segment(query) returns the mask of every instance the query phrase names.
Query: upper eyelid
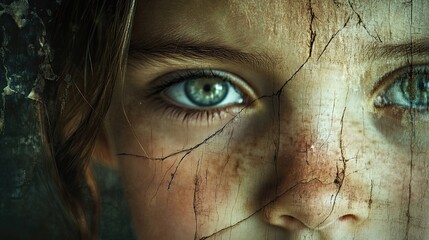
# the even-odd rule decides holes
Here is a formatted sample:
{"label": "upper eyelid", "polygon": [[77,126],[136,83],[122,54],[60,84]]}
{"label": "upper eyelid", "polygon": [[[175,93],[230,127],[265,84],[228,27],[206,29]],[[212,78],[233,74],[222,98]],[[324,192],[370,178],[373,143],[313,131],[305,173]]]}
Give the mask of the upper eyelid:
{"label": "upper eyelid", "polygon": [[373,87],[370,93],[370,96],[376,97],[376,93],[378,93],[383,90],[383,86],[387,85],[392,82],[391,81],[395,80],[395,77],[399,76],[400,74],[404,73],[411,68],[419,67],[423,66],[429,66],[429,63],[425,64],[426,63],[420,64],[407,65],[397,68],[392,71],[386,73],[380,78],[376,82]]}
{"label": "upper eyelid", "polygon": [[148,92],[150,93],[149,95],[157,94],[161,92],[164,89],[173,85],[185,81],[181,78],[184,76],[180,76],[180,73],[189,73],[193,71],[198,71],[202,69],[184,69],[182,70],[181,70],[172,71],[165,73],[149,82],[149,86],[151,86]]}
{"label": "upper eyelid", "polygon": [[370,93],[370,95],[373,95],[379,92],[383,89],[382,86],[386,85],[392,77],[393,76],[400,75],[398,74],[402,73],[407,66],[404,66],[397,68],[392,71],[385,73],[382,77],[377,80],[372,89]]}

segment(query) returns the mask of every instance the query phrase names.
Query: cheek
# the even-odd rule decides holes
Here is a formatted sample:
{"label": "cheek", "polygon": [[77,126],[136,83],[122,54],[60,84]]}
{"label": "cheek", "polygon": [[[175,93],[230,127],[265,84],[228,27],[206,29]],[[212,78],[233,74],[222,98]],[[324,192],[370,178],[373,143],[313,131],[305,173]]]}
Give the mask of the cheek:
{"label": "cheek", "polygon": [[[196,169],[194,165],[184,161],[180,166],[180,170],[173,178],[172,175],[181,157],[174,157],[168,160],[160,161],[161,160],[135,159],[127,157],[120,160],[120,168],[123,180],[133,217],[136,230],[142,239],[150,238],[157,239],[164,239],[173,231],[172,238],[176,236],[181,239],[187,236],[191,236],[194,230],[193,224],[194,220],[193,202],[195,189],[196,185],[194,181]],[[192,161],[196,159],[190,158],[186,160]]]}
{"label": "cheek", "polygon": [[[195,227],[198,226],[197,233],[202,236],[209,234],[245,219],[258,210],[263,204],[257,196],[261,193],[260,189],[275,177],[274,150],[272,124],[264,124],[266,119],[243,118],[238,123],[229,125],[213,138],[189,152],[183,152],[163,160],[137,159],[129,156],[120,158],[121,170],[138,231],[145,234],[159,228],[159,234],[167,232],[166,228],[175,229],[180,232],[195,233]],[[171,130],[154,127],[152,134],[146,127],[139,134],[143,148],[153,156],[166,156],[182,148],[183,141],[174,141],[175,136],[168,135]],[[121,152],[141,152],[140,147],[131,136],[122,147]],[[190,136],[190,141],[195,141],[195,137]],[[128,139],[123,136],[116,136],[120,139]],[[122,135],[133,136],[122,131]],[[196,146],[189,143],[185,147]],[[261,116],[271,116],[267,114]]]}
{"label": "cheek", "polygon": [[[392,134],[405,130],[399,126],[395,129],[391,129],[390,132],[380,131],[380,125],[367,124],[357,129],[351,125],[344,129],[344,142],[347,155],[350,160],[348,163],[348,173],[346,186],[346,190],[353,193],[353,189],[364,188],[365,200],[368,204],[369,210],[368,218],[378,226],[389,226],[389,228],[398,228],[399,232],[404,225],[398,224],[408,222],[407,214],[411,215],[411,222],[416,221],[412,224],[419,222],[427,225],[428,221],[428,214],[421,209],[427,209],[429,202],[429,198],[427,194],[429,187],[427,179],[428,179],[427,155],[424,150],[419,152],[420,146],[409,141],[406,143],[392,140]],[[357,195],[356,198],[361,198],[361,195]],[[372,121],[366,121],[368,123]]]}

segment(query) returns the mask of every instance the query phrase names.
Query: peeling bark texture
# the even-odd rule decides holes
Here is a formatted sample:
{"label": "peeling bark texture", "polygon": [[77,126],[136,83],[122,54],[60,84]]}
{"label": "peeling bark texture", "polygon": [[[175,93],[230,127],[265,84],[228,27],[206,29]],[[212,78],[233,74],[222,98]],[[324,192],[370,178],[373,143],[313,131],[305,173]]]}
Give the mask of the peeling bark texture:
{"label": "peeling bark texture", "polygon": [[39,239],[45,237],[58,237],[60,229],[64,230],[63,220],[59,219],[60,215],[54,213],[62,210],[58,200],[51,190],[48,179],[44,173],[42,144],[37,112],[37,107],[40,103],[43,86],[45,81],[54,81],[56,77],[51,68],[52,55],[47,40],[46,25],[52,17],[52,12],[58,7],[59,3],[55,1],[44,1],[30,2],[26,0],[8,1],[3,0],[0,4],[0,87],[1,94],[0,103],[0,149],[2,166],[0,170],[0,193],[0,235],[2,239]]}
{"label": "peeling bark texture", "polygon": [[40,104],[44,83],[48,81],[56,81],[56,76],[51,69],[52,55],[47,39],[46,27],[52,18],[52,14],[58,6],[60,2],[48,0],[30,1],[24,0],[10,1],[2,0],[0,4],[0,87],[1,94],[0,101],[0,157],[2,165],[0,169],[0,239],[43,239],[60,238],[68,227],[63,215],[57,213],[63,211],[59,199],[54,193],[45,168],[41,134],[37,111]]}
{"label": "peeling bark texture", "polygon": [[[42,102],[42,95],[44,90],[53,90],[45,87],[46,83],[57,81],[58,75],[52,69],[55,50],[50,47],[51,25],[61,4],[61,0],[0,0],[0,7],[0,123],[0,158],[2,165],[0,169],[0,239],[78,239],[77,232],[72,226],[67,215],[68,211],[63,206],[48,171],[47,160],[42,140],[39,111],[41,106],[47,104]],[[126,204],[117,173],[98,165],[94,165],[97,180],[101,197],[101,217],[99,238],[104,239],[133,239],[133,235]],[[56,60],[62,56],[55,56]]]}

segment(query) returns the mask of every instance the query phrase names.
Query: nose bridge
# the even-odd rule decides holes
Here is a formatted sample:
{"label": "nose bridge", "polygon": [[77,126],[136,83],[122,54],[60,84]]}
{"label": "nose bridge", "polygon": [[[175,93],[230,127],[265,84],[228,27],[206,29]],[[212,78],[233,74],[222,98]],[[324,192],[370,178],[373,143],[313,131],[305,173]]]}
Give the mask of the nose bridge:
{"label": "nose bridge", "polygon": [[287,171],[280,177],[291,177],[291,173],[290,169],[294,169],[292,178],[305,180],[316,179],[325,183],[337,181],[344,167],[345,151],[343,144],[343,131],[345,111],[345,105],[346,97],[334,92],[329,91],[329,86],[326,86],[327,89],[320,88],[307,90],[304,94],[291,94],[288,99],[291,110],[283,110],[280,115],[279,156],[278,162],[280,169]]}
{"label": "nose bridge", "polygon": [[311,89],[305,94],[299,94],[299,90],[289,95],[288,100],[292,111],[282,111],[280,115],[279,147],[276,164],[277,180],[276,191],[277,195],[275,200],[265,209],[270,223],[291,230],[306,228],[315,229],[323,229],[335,221],[343,226],[355,226],[366,218],[368,214],[366,199],[361,198],[357,192],[359,188],[354,188],[355,184],[350,184],[346,178],[348,169],[347,148],[344,144],[344,138],[351,138],[351,130],[347,132],[348,136],[343,135],[348,122],[353,121],[353,114],[346,115],[347,93],[338,94],[325,89]]}

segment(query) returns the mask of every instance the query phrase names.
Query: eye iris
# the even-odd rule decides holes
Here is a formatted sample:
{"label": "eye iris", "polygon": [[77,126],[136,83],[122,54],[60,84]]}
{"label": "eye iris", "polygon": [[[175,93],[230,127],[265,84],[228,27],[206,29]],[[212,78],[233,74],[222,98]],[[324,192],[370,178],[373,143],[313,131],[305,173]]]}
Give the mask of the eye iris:
{"label": "eye iris", "polygon": [[185,89],[186,95],[189,99],[191,101],[195,104],[199,106],[213,106],[218,104],[223,101],[226,97],[228,92],[228,85],[226,81],[218,78],[198,78],[200,79],[195,79],[187,81],[185,85]]}
{"label": "eye iris", "polygon": [[408,102],[414,107],[427,107],[428,103],[429,83],[428,73],[416,71],[411,74],[409,73],[405,73],[398,78],[402,79],[401,86],[401,90],[403,95]]}

